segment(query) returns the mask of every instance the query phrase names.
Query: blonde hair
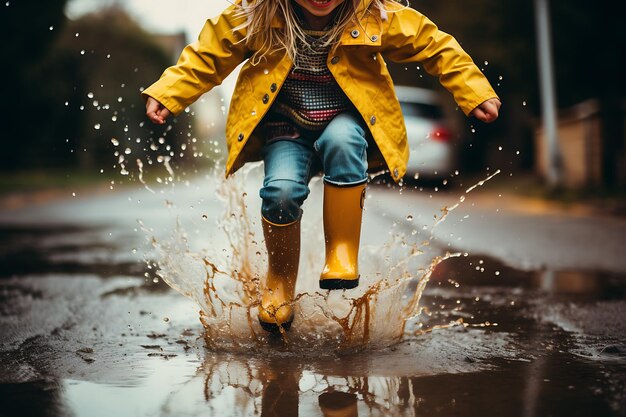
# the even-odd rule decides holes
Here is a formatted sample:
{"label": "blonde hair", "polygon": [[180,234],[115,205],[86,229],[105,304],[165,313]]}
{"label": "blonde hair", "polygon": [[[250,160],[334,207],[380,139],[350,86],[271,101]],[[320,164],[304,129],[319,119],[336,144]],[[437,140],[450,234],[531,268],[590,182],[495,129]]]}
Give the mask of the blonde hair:
{"label": "blonde hair", "polygon": [[[293,6],[294,0],[244,0],[240,6],[239,13],[245,18],[246,22],[236,29],[245,28],[247,33],[243,41],[255,51],[250,59],[253,64],[260,62],[266,54],[273,54],[283,49],[294,62],[299,49],[298,44],[302,45],[306,48],[310,48],[310,38],[306,36],[305,32],[297,16]],[[346,0],[337,7],[334,23],[324,38],[323,47],[329,46],[334,47],[339,41],[344,30],[352,23],[359,23],[358,8],[362,0]],[[370,13],[377,10],[379,14],[386,16],[385,3],[392,0],[371,0],[370,5],[365,12]],[[284,24],[280,27],[272,27],[272,23],[275,18],[281,19]]]}

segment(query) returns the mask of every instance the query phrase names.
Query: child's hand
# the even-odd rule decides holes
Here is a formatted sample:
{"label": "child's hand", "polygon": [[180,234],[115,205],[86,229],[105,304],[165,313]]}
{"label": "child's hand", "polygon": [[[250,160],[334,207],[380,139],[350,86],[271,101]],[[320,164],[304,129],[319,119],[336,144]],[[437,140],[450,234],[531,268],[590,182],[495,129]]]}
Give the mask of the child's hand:
{"label": "child's hand", "polygon": [[494,121],[498,118],[499,111],[501,104],[500,100],[496,98],[492,98],[482,103],[473,110],[470,115],[485,123],[490,123]]}
{"label": "child's hand", "polygon": [[171,113],[168,109],[159,102],[152,97],[148,97],[146,104],[146,114],[153,123],[162,125]]}

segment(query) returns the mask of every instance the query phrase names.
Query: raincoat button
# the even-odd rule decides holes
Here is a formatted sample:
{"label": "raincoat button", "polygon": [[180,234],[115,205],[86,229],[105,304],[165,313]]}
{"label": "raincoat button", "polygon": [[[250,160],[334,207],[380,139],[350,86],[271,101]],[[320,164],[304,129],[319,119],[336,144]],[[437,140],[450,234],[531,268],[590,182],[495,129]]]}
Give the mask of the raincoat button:
{"label": "raincoat button", "polygon": [[238,136],[237,140],[240,142],[244,139],[244,137],[243,133],[240,133]]}
{"label": "raincoat button", "polygon": [[357,30],[353,30],[351,33],[351,36],[354,38],[358,38],[360,34],[361,33]]}
{"label": "raincoat button", "polygon": [[267,104],[269,100],[269,95],[267,94],[265,94],[262,99],[262,102],[265,104]]}
{"label": "raincoat button", "polygon": [[371,116],[370,120],[370,124],[373,125],[376,123],[376,118],[375,116]]}
{"label": "raincoat button", "polygon": [[331,63],[333,64],[337,64],[339,62],[340,58],[339,56],[335,56],[331,59]]}
{"label": "raincoat button", "polygon": [[276,83],[272,83],[270,87],[270,91],[273,93],[276,92],[277,88],[277,84]]}
{"label": "raincoat button", "polygon": [[372,35],[374,36],[370,36],[372,37],[370,38],[372,42],[376,42],[378,40],[378,36],[376,35]]}

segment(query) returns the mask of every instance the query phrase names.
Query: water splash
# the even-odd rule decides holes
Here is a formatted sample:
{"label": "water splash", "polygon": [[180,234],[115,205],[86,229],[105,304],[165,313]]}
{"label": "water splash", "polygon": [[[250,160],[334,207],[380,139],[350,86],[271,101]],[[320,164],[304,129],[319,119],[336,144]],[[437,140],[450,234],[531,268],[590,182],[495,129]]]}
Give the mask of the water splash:
{"label": "water splash", "polygon": [[141,159],[137,158],[136,161],[137,166],[138,170],[138,179],[144,186],[147,190],[154,194],[154,190],[149,187],[148,185],[145,181],[143,175],[144,175],[144,171],[143,169],[144,165]]}
{"label": "water splash", "polygon": [[[322,352],[335,353],[388,346],[420,331],[418,317],[422,310],[419,303],[426,284],[437,265],[459,253],[446,253],[430,260],[420,256],[429,240],[418,243],[413,235],[392,234],[382,245],[362,246],[360,260],[361,284],[357,289],[346,291],[323,291],[318,288],[319,273],[324,261],[324,239],[319,226],[322,222],[320,211],[307,207],[321,200],[322,182],[317,178],[310,183],[311,194],[304,207],[301,260],[294,304],[296,315],[290,332],[283,332],[279,346],[284,351],[318,355]],[[168,285],[196,302],[200,308],[200,319],[205,328],[205,339],[208,347],[219,350],[240,351],[253,349],[277,348],[273,337],[262,330],[256,316],[260,301],[259,288],[267,267],[267,255],[262,239],[259,198],[248,199],[248,188],[258,189],[260,175],[259,164],[248,164],[234,176],[224,180],[220,174],[207,176],[221,205],[222,212],[207,232],[207,214],[196,220],[204,223],[205,233],[199,241],[192,233],[196,227],[180,216],[169,238],[152,238],[152,245],[156,249],[159,268],[158,274]],[[431,231],[463,202],[463,196],[454,206],[443,208],[441,216],[435,219]]]}
{"label": "water splash", "polygon": [[477,188],[482,186],[488,181],[500,174],[501,170],[498,170],[483,180],[481,180],[477,183],[466,190],[464,195],[461,195],[458,200],[454,205],[441,208],[442,214],[436,220],[431,229],[431,238],[432,240],[434,230],[438,225],[444,221],[450,213],[456,209],[465,201],[466,195],[470,193]]}

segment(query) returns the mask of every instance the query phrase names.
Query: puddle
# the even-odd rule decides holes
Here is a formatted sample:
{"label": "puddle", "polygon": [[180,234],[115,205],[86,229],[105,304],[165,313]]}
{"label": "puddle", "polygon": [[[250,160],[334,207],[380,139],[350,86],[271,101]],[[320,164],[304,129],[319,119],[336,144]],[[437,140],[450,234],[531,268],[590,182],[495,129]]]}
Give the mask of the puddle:
{"label": "puddle", "polygon": [[[382,245],[363,245],[365,285],[355,294],[334,293],[330,296],[316,289],[321,238],[312,232],[322,216],[309,206],[301,273],[298,323],[285,341],[269,339],[255,327],[254,300],[247,299],[246,285],[254,286],[265,267],[258,225],[250,215],[249,230],[232,229],[240,218],[208,216],[192,189],[187,200],[178,197],[175,204],[142,220],[145,231],[167,228],[171,233],[153,234],[157,247],[147,252],[146,260],[131,252],[137,241],[111,239],[107,228],[79,225],[5,227],[0,239],[2,261],[0,285],[0,415],[95,416],[103,415],[162,416],[210,415],[231,416],[400,416],[433,415],[477,416],[492,415],[535,416],[624,416],[626,411],[626,276],[598,271],[564,270],[518,270],[496,259],[440,248],[421,231],[414,234],[414,224],[378,216],[374,209],[365,213],[369,234],[381,237]],[[254,198],[237,194],[248,213],[258,213]],[[356,324],[348,334],[335,319],[344,317]],[[379,279],[386,279],[386,286],[367,292]],[[219,221],[224,228],[208,235]],[[232,245],[245,249],[233,256]],[[206,296],[218,294],[213,305]],[[163,249],[169,257],[156,256]]]}

